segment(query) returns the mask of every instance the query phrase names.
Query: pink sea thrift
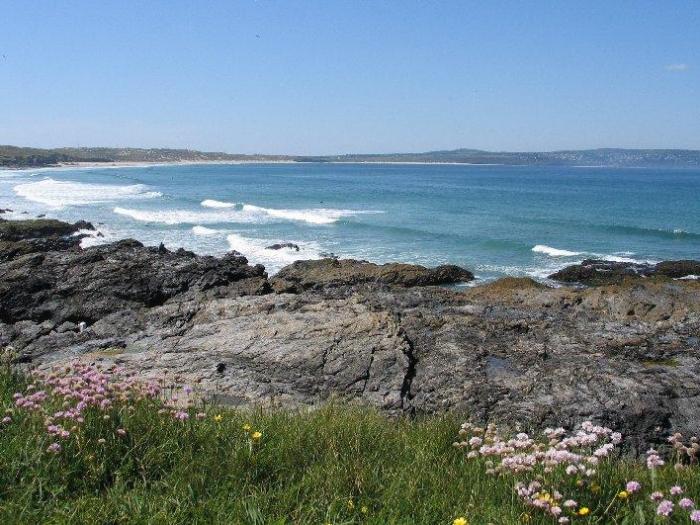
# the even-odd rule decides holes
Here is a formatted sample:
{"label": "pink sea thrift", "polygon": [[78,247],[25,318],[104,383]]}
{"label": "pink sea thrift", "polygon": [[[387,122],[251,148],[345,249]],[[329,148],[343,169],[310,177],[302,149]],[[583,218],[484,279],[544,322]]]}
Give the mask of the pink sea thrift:
{"label": "pink sea thrift", "polygon": [[670,515],[673,511],[674,506],[672,502],[668,500],[663,500],[658,506],[656,511],[657,515],[666,517]]}
{"label": "pink sea thrift", "polygon": [[679,495],[683,493],[683,489],[680,486],[676,485],[677,486],[672,486],[669,491],[671,495]]}
{"label": "pink sea thrift", "polygon": [[649,497],[650,497],[651,501],[659,501],[663,499],[663,493],[659,491],[654,491],[656,492],[652,492]]}
{"label": "pink sea thrift", "polygon": [[691,499],[687,498],[682,498],[678,503],[679,507],[680,507],[685,510],[688,510],[694,507],[694,503]]}
{"label": "pink sea thrift", "polygon": [[55,442],[54,442],[47,448],[47,452],[55,453],[56,454],[60,452],[62,448],[60,444]]}
{"label": "pink sea thrift", "polygon": [[124,436],[127,434],[126,430],[122,428],[120,428],[116,430],[116,432],[118,435],[123,437]]}
{"label": "pink sea thrift", "polygon": [[641,485],[639,482],[632,480],[634,481],[629,481],[626,485],[626,491],[630,493],[634,493],[639,491],[641,489]]}
{"label": "pink sea thrift", "polygon": [[695,510],[690,514],[690,518],[691,522],[696,523],[700,523],[700,510]]}

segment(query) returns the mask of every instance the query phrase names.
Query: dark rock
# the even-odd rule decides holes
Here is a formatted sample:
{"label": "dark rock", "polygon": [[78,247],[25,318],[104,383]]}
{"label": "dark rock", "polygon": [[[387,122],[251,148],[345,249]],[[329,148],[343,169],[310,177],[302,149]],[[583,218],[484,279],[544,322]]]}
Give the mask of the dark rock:
{"label": "dark rock", "polygon": [[287,242],[283,243],[276,243],[266,247],[266,249],[277,250],[283,249],[286,248],[293,249],[298,252],[300,249],[298,245],[290,242]]}
{"label": "dark rock", "polygon": [[151,249],[134,240],[125,240],[116,243],[82,250],[68,251],[52,251],[22,255],[0,265],[0,320],[9,323],[24,319],[36,321],[50,319],[57,323],[86,321],[93,322],[112,312],[127,308],[152,307],[163,303],[172,297],[189,292],[203,298],[210,292],[224,295],[233,294],[266,293],[269,289],[263,267],[248,265],[244,257],[230,256],[221,258],[196,256],[190,252],[170,252],[161,248]]}
{"label": "dark rock", "polygon": [[700,275],[700,261],[685,260],[677,261],[666,261],[656,264],[624,262],[617,262],[593,259],[588,259],[579,264],[567,267],[549,276],[553,280],[570,283],[578,283],[591,286],[618,284],[628,280],[637,280],[652,277],[680,278],[690,275]]}
{"label": "dark rock", "polygon": [[13,211],[13,210],[8,208],[4,209],[0,208],[0,214],[8,213],[12,213]]}
{"label": "dark rock", "polygon": [[30,239],[53,237],[62,237],[70,235],[77,232],[82,229],[94,229],[90,223],[82,221],[72,224],[52,219],[39,219],[35,220],[26,220],[6,221],[0,222],[0,240],[7,241],[14,241]]}
{"label": "dark rock", "polygon": [[678,260],[676,261],[664,261],[657,264],[655,268],[655,274],[664,276],[676,279],[693,275],[700,276],[700,261],[692,260]]}
{"label": "dark rock", "polygon": [[367,283],[406,287],[436,285],[470,281],[475,277],[468,270],[452,265],[445,265],[430,269],[419,265],[392,263],[382,265],[350,259],[342,260],[328,258],[319,260],[297,261],[281,270],[270,280],[275,291],[298,293],[310,289],[318,289],[331,287],[350,286]]}

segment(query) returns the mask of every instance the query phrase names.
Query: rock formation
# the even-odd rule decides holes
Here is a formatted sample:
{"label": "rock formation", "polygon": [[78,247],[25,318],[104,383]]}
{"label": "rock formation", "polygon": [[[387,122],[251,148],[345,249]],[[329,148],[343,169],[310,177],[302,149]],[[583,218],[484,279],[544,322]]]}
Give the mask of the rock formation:
{"label": "rock formation", "polygon": [[[147,377],[160,377],[194,386],[205,397],[234,405],[265,404],[288,407],[310,406],[335,398],[370,404],[392,414],[454,411],[483,420],[537,425],[571,425],[588,418],[613,426],[626,435],[626,441],[641,448],[676,430],[688,435],[700,433],[700,282],[651,276],[590,288],[549,287],[531,280],[509,278],[459,291],[431,285],[470,278],[471,273],[456,267],[427,268],[400,264],[382,265],[333,259],[297,262],[268,279],[262,266],[251,266],[237,253],[218,258],[145,247],[136,241],[128,240],[83,250],[77,247],[16,254],[0,263],[0,348],[12,354],[18,366],[47,366],[76,359],[108,365],[117,364]],[[666,268],[686,267],[686,262],[662,265]],[[27,241],[20,233],[10,243]]]}

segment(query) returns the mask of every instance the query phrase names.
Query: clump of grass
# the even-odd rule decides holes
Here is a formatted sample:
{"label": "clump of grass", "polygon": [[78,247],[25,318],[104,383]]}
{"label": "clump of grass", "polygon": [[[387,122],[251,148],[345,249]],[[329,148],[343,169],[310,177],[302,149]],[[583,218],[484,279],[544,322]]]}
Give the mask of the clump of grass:
{"label": "clump of grass", "polygon": [[[143,383],[117,370],[102,371],[79,365],[50,373],[22,377],[5,368],[0,374],[0,486],[0,523],[99,523],[402,524],[556,523],[552,516],[534,509],[513,490],[524,473],[494,472],[489,457],[471,457],[454,444],[462,419],[453,414],[414,419],[390,419],[371,408],[334,404],[308,411],[238,410],[202,405],[188,387],[175,387],[175,395],[161,383]],[[596,465],[597,490],[587,494],[588,515],[573,518],[582,523],[637,523],[639,493],[604,513],[605,508],[632,478],[647,486],[683,485],[685,497],[700,496],[700,483],[696,466],[677,470],[667,464],[648,471],[645,465],[609,456]],[[689,514],[677,512],[663,522],[687,523]],[[537,476],[565,476],[557,472],[535,472]]]}

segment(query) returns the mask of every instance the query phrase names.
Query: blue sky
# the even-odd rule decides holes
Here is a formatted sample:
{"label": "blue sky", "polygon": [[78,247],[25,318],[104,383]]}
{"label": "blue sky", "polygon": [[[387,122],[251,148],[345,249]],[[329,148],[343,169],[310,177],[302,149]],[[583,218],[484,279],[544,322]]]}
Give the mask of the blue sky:
{"label": "blue sky", "polygon": [[495,150],[544,150],[598,147],[675,147],[700,149],[700,3],[696,1],[568,1],[534,2],[340,1],[72,1],[4,0],[0,6],[0,143],[39,146],[108,146],[185,147],[208,150],[309,154],[412,151],[465,147]]}

